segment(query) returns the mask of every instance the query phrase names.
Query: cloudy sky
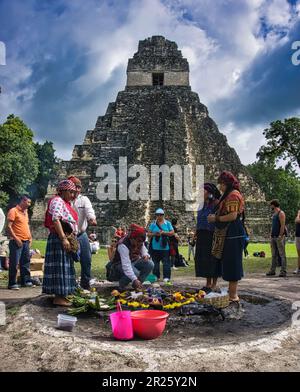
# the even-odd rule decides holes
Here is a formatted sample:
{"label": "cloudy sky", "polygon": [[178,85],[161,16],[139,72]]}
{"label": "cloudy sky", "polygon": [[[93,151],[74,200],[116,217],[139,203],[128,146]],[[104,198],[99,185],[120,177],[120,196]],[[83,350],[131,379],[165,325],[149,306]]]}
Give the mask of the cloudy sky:
{"label": "cloudy sky", "polygon": [[[236,149],[243,163],[253,162],[258,149],[264,142],[262,132],[271,121],[300,115],[300,67],[292,64],[292,43],[300,40],[300,0],[60,0],[0,0],[0,39],[6,46],[6,65],[0,65],[0,83],[2,90],[0,97],[0,122],[4,122],[8,114],[13,113],[20,116],[34,130],[37,141],[53,140],[58,156],[70,159],[74,143],[82,143],[86,130],[93,129],[98,115],[104,114],[108,103],[115,100],[118,91],[123,90],[125,85],[127,60],[137,51],[138,41],[154,35],[162,35],[177,43],[190,65],[190,77],[192,89],[199,94],[200,99],[208,108],[211,116],[217,123],[221,132],[227,135],[230,145]],[[3,45],[0,44],[0,64],[3,64]]]}

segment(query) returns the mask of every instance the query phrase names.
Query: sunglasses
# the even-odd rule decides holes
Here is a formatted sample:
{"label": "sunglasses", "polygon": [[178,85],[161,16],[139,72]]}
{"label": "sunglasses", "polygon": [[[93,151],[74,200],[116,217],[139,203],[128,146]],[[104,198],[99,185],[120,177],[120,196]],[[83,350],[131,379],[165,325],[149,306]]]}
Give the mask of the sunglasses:
{"label": "sunglasses", "polygon": [[156,214],[156,216],[164,216],[164,214]]}

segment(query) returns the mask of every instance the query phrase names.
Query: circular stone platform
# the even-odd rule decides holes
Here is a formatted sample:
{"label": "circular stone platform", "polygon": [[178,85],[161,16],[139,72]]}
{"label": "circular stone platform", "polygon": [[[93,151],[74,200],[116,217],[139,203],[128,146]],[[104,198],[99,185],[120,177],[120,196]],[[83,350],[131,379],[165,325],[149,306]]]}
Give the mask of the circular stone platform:
{"label": "circular stone platform", "polygon": [[[73,332],[60,331],[56,328],[57,314],[66,312],[66,308],[53,307],[50,296],[37,297],[23,305],[3,330],[1,348],[4,368],[8,370],[14,368],[16,363],[22,358],[22,370],[55,371],[100,371],[104,372],[117,371],[181,371],[273,371],[300,370],[300,327],[292,324],[292,304],[297,298],[282,295],[297,287],[298,281],[294,279],[288,282],[283,280],[279,282],[271,281],[251,281],[251,287],[240,288],[240,295],[242,299],[242,311],[233,306],[224,310],[226,317],[224,322],[219,316],[209,319],[198,316],[183,317],[172,311],[163,335],[159,339],[147,341],[136,339],[126,342],[115,341],[112,337],[107,311],[100,315],[81,315]],[[180,281],[171,289],[180,289],[197,287],[197,282]],[[114,286],[105,283],[100,289],[110,294]],[[265,293],[262,293],[260,287],[264,287]]]}
{"label": "circular stone platform", "polygon": [[[66,333],[71,336],[90,340],[94,342],[111,342],[138,347],[159,348],[174,349],[188,343],[188,348],[197,347],[207,348],[212,345],[233,344],[255,340],[269,335],[274,332],[282,330],[289,326],[291,317],[291,303],[287,301],[260,293],[248,291],[240,291],[241,306],[231,305],[223,310],[225,317],[225,321],[218,315],[201,316],[197,315],[181,316],[178,311],[171,311],[164,334],[158,339],[146,341],[137,338],[127,342],[117,342],[113,339],[109,319],[110,312],[102,312],[98,314],[82,314],[77,316],[78,322],[72,333]],[[46,327],[49,333],[56,331],[57,315],[66,311],[52,305],[51,298],[44,295],[33,300],[28,306],[28,310],[33,321]],[[97,290],[102,294],[110,294],[111,287],[106,287]],[[183,290],[185,286],[175,286],[174,290]]]}

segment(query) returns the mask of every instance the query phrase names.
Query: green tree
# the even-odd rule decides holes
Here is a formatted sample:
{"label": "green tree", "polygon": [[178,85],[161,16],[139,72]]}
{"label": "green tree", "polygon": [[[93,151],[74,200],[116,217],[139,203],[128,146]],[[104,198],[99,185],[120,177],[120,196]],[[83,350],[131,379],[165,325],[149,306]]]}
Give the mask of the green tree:
{"label": "green tree", "polygon": [[260,161],[276,162],[280,159],[284,159],[291,165],[297,165],[300,169],[300,118],[292,117],[294,118],[285,119],[284,122],[279,120],[271,123],[269,128],[265,129],[263,133],[267,141],[267,145],[261,147],[257,155]]}
{"label": "green tree", "polygon": [[38,164],[38,174],[34,182],[28,187],[28,191],[34,200],[40,198],[44,198],[47,192],[47,187],[50,180],[54,179],[56,170],[58,166],[58,161],[55,155],[55,151],[52,142],[47,141],[43,144],[35,143],[34,146],[39,163]]}
{"label": "green tree", "polygon": [[0,126],[0,202],[6,202],[10,199],[14,199],[18,195],[25,192],[29,184],[31,184],[35,179],[38,173],[38,160],[33,141],[33,133],[21,119],[12,114],[7,117],[7,121]]}
{"label": "green tree", "polygon": [[288,224],[293,224],[297,212],[299,208],[300,196],[300,180],[296,173],[289,168],[276,168],[274,163],[267,163],[259,161],[247,166],[250,172],[250,173],[254,179],[259,185],[265,194],[267,200],[278,199],[280,202],[281,208],[285,211]]}

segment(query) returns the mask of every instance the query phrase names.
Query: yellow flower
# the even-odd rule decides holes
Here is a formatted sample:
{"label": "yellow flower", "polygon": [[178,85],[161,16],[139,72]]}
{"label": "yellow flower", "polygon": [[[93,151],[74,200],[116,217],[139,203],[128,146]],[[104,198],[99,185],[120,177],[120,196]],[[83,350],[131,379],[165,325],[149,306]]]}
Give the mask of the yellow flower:
{"label": "yellow flower", "polygon": [[175,308],[178,307],[180,307],[180,304],[176,302],[171,305]]}
{"label": "yellow flower", "polygon": [[135,301],[127,304],[130,306],[135,307],[139,307],[140,305],[141,304]]}
{"label": "yellow flower", "polygon": [[177,301],[180,301],[186,298],[179,292],[175,292],[177,293],[173,294],[173,298]]}
{"label": "yellow flower", "polygon": [[128,302],[126,300],[122,299],[121,299],[118,301],[122,304],[126,304]]}

